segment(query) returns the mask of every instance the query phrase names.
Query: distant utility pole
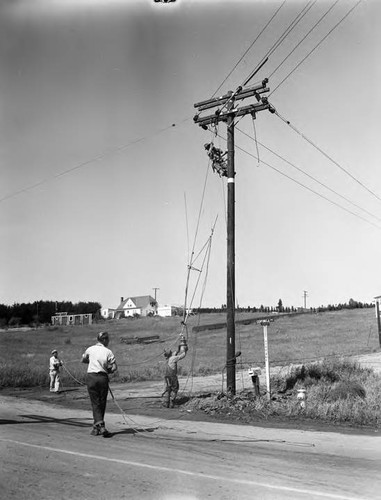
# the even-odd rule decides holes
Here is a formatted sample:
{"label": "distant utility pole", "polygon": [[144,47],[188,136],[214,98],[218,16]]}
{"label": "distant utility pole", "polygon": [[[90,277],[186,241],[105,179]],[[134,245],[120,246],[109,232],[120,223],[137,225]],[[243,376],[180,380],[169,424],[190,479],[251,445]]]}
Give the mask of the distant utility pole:
{"label": "distant utility pole", "polygon": [[381,296],[377,296],[379,297],[375,297],[375,308],[377,323],[378,332],[379,340],[379,345],[381,348],[381,325],[380,308]]}
{"label": "distant utility pole", "polygon": [[161,289],[157,287],[155,287],[153,288],[154,292],[154,298],[156,303],[157,299],[156,301],[157,298],[157,290]]}
{"label": "distant utility pole", "polygon": [[[210,126],[216,127],[221,122],[225,122],[227,126],[227,169],[222,175],[227,176],[227,304],[227,351],[226,355],[227,383],[227,393],[234,395],[236,391],[236,380],[235,325],[235,174],[234,155],[235,151],[234,136],[236,118],[250,114],[254,120],[257,112],[267,109],[274,114],[275,110],[268,102],[267,98],[259,95],[270,91],[267,87],[268,79],[264,79],[261,83],[250,87],[238,87],[235,92],[230,91],[225,95],[196,103],[194,107],[199,109],[193,121],[205,130]],[[254,96],[258,102],[238,108],[236,102]],[[200,117],[201,112],[219,106],[221,107],[211,115]]]}
{"label": "distant utility pole", "polygon": [[306,300],[308,295],[306,290],[305,292],[304,290],[303,294],[304,302],[304,309],[306,309]]}

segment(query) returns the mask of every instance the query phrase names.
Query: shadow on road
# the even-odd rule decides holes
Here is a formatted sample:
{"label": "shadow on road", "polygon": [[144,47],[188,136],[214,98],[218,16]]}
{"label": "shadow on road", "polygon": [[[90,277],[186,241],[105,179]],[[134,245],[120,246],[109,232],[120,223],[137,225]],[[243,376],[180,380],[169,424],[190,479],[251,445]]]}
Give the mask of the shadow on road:
{"label": "shadow on road", "polygon": [[[20,422],[18,421],[14,423],[22,423],[26,424],[35,423],[42,423],[40,422],[49,423],[54,423],[72,426],[79,427],[89,427],[88,421],[92,422],[92,418],[61,418],[63,419],[58,418],[48,417],[37,415],[20,415],[21,418],[23,418],[30,420],[26,422]],[[82,422],[85,420],[87,422]]]}

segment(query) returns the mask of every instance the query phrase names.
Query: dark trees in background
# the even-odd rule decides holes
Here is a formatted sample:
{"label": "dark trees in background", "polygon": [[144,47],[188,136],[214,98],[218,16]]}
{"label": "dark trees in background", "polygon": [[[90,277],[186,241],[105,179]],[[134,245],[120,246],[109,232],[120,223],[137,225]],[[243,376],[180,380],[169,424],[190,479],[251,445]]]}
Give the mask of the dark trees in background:
{"label": "dark trees in background", "polygon": [[16,303],[11,306],[0,304],[0,327],[25,325],[34,326],[41,324],[51,323],[51,317],[58,312],[66,312],[70,314],[92,314],[96,316],[99,312],[102,305],[98,302],[79,302],[74,304],[70,301],[41,301],[30,303]]}

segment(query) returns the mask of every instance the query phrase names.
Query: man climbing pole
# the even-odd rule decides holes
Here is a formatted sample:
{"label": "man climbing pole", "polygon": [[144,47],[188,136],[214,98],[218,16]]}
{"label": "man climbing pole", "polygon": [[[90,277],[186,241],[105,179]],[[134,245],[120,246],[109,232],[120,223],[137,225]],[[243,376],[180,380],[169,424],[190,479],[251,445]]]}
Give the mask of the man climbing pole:
{"label": "man climbing pole", "polygon": [[175,401],[179,388],[179,383],[177,375],[177,362],[185,358],[188,348],[186,341],[184,337],[182,337],[178,348],[174,353],[170,350],[164,350],[164,356],[167,360],[167,363],[164,380],[165,380],[165,389],[163,394],[164,400],[163,405],[168,408],[174,408]]}
{"label": "man climbing pole", "polygon": [[225,157],[227,153],[225,152],[223,153],[221,149],[215,147],[212,142],[204,145],[205,150],[208,152],[208,156],[212,162],[212,167],[213,171],[218,173],[220,177],[224,176],[227,177],[227,163]]}

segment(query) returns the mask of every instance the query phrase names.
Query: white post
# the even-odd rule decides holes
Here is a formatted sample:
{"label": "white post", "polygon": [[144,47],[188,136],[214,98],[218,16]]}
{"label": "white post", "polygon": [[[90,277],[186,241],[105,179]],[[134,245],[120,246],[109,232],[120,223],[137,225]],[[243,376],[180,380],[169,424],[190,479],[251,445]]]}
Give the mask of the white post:
{"label": "white post", "polygon": [[269,320],[263,320],[265,321],[261,321],[262,327],[263,325],[264,341],[264,345],[265,363],[266,379],[267,395],[267,399],[270,400],[271,399],[270,378],[269,356],[268,347],[268,343],[267,328],[269,324]]}

